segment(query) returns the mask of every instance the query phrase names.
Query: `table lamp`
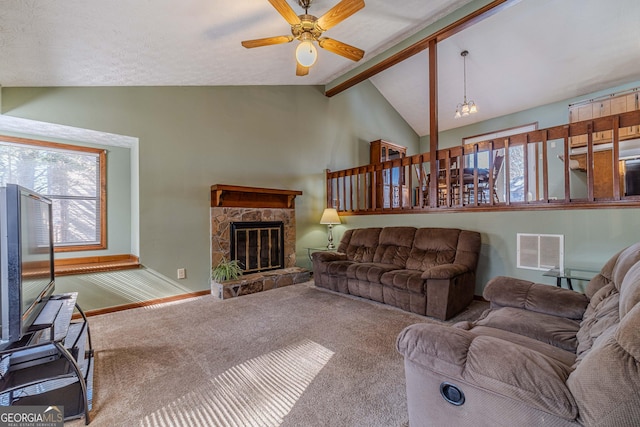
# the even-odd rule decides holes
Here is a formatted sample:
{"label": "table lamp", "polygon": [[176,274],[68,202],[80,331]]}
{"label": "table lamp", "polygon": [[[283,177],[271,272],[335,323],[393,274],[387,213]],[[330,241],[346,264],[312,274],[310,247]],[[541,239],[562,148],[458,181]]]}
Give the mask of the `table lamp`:
{"label": "table lamp", "polygon": [[332,208],[326,208],[323,213],[319,224],[324,224],[328,225],[328,242],[327,249],[332,250],[336,248],[333,242],[332,230],[333,224],[340,224],[341,222],[336,209]]}

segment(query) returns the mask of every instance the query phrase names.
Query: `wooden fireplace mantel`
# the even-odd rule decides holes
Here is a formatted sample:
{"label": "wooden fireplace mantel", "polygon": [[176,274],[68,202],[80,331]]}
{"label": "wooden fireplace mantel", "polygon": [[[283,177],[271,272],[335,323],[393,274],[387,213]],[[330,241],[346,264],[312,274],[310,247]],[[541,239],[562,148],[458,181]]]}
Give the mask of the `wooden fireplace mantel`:
{"label": "wooden fireplace mantel", "polygon": [[304,194],[301,191],[238,186],[219,184],[211,185],[211,207],[232,207],[255,208],[282,208],[295,209],[295,196]]}

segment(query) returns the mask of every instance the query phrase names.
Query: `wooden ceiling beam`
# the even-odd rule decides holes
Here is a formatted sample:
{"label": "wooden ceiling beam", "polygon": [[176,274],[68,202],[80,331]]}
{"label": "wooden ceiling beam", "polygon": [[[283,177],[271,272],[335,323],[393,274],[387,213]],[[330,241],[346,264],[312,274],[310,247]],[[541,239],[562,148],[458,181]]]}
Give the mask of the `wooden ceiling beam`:
{"label": "wooden ceiling beam", "polygon": [[406,48],[377,63],[353,77],[341,83],[330,89],[325,91],[325,96],[330,97],[336,95],[361,82],[391,67],[428,48],[432,41],[439,42],[495,14],[504,9],[520,2],[522,0],[495,0],[447,26],[426,37]]}

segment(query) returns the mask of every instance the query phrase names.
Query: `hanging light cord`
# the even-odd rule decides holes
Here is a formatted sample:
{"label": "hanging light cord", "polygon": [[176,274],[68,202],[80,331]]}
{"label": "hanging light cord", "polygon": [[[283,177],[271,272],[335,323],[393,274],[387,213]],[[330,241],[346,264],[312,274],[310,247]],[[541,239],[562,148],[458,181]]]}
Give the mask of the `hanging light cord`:
{"label": "hanging light cord", "polygon": [[467,51],[463,52],[463,75],[464,81],[463,85],[464,89],[464,103],[468,102],[467,101],[466,94],[466,59]]}

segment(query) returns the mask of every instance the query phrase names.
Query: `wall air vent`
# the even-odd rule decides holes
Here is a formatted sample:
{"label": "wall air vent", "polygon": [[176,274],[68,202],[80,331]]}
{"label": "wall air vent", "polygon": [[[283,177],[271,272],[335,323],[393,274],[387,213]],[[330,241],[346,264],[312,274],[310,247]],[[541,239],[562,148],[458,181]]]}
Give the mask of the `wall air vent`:
{"label": "wall air vent", "polygon": [[517,267],[519,268],[546,271],[552,269],[564,270],[564,235],[536,234],[529,234],[517,233]]}

